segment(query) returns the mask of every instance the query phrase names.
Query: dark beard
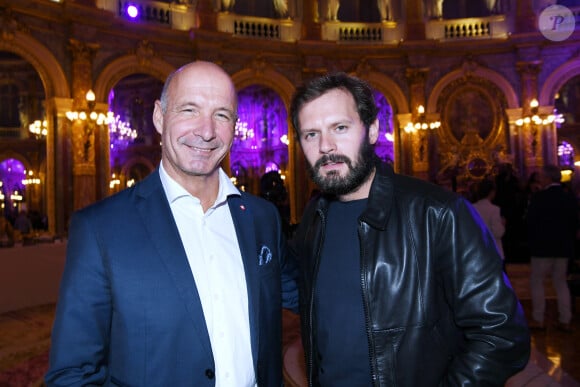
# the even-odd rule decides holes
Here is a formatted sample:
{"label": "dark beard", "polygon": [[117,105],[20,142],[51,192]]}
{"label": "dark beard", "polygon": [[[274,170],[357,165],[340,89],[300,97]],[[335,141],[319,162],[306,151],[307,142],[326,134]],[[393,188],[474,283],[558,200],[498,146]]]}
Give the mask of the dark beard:
{"label": "dark beard", "polygon": [[[361,144],[357,161],[354,165],[351,159],[346,156],[333,154],[325,155],[318,160],[313,166],[308,163],[308,172],[311,178],[314,182],[325,194],[342,195],[348,194],[356,190],[365,182],[372,172],[375,166],[375,159],[374,148],[367,140]],[[341,177],[337,172],[333,171],[323,177],[319,172],[322,165],[328,161],[333,162],[342,162],[346,164],[349,170],[345,177]]]}

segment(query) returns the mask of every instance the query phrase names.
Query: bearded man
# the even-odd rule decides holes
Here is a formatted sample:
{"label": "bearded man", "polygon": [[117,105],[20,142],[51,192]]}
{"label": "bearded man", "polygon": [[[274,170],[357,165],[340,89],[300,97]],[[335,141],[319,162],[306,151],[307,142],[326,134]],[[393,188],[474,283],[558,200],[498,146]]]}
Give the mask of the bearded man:
{"label": "bearded man", "polygon": [[323,193],[307,206],[290,247],[291,254],[300,268],[300,291],[301,333],[306,356],[307,376],[311,386],[461,386],[472,385],[503,386],[506,380],[526,365],[530,351],[530,338],[523,311],[503,271],[503,264],[492,235],[469,202],[454,193],[424,181],[394,173],[390,165],[380,162],[373,149],[379,135],[379,122],[372,89],[364,82],[354,77],[339,73],[320,77],[297,89],[292,101],[290,112],[296,135],[305,156],[311,177]]}

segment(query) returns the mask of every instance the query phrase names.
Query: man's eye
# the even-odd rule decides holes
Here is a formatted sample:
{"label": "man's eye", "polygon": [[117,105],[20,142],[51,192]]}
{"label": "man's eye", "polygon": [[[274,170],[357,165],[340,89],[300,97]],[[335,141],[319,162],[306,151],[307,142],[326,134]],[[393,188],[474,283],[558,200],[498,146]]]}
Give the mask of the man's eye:
{"label": "man's eye", "polygon": [[231,122],[233,121],[233,117],[230,114],[226,113],[216,113],[214,116],[217,121],[224,122]]}
{"label": "man's eye", "polygon": [[316,132],[309,132],[305,133],[303,137],[305,138],[303,139],[310,140],[308,139],[313,139],[317,134]]}
{"label": "man's eye", "polygon": [[338,125],[335,130],[339,132],[346,130],[348,127],[345,125]]}
{"label": "man's eye", "polygon": [[198,110],[194,108],[190,107],[185,107],[180,110],[181,113],[193,114],[196,115],[198,114]]}

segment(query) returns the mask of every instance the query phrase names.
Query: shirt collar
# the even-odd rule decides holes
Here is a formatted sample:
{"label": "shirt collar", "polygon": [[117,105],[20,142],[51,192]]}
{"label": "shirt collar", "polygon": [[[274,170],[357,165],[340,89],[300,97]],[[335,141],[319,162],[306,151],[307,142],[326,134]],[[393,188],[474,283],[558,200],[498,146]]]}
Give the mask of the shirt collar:
{"label": "shirt collar", "polygon": [[[160,163],[159,171],[161,182],[169,202],[171,204],[180,198],[185,197],[194,197],[182,186],[171,177],[164,168],[162,163]],[[219,188],[216,200],[212,207],[217,206],[225,202],[230,195],[242,196],[240,192],[220,166],[219,173]]]}

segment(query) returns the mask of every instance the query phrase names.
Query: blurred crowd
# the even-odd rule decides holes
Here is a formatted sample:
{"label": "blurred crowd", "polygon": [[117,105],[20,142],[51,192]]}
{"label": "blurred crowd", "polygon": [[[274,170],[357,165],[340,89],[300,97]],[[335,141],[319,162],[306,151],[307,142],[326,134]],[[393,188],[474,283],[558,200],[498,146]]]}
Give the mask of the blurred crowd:
{"label": "blurred crowd", "polygon": [[0,217],[0,247],[10,247],[16,244],[25,242],[26,240],[31,238],[35,232],[47,230],[47,221],[46,217],[41,215],[38,211],[33,211],[29,212],[23,209],[22,209],[15,214],[15,216],[2,214]]}
{"label": "blurred crowd", "polygon": [[[501,216],[504,222],[505,230],[501,239],[505,259],[509,262],[528,262],[530,257],[527,244],[526,223],[526,214],[532,195],[543,188],[539,176],[539,172],[533,172],[527,176],[519,176],[514,170],[510,164],[504,164],[499,169],[497,174],[488,176],[479,182],[473,184],[465,195],[473,204],[482,199],[482,195],[486,194],[484,189],[482,194],[482,186],[492,185],[493,191],[490,201],[499,208]],[[561,182],[563,189],[580,200],[577,193],[573,191],[571,182]],[[577,249],[576,256],[580,254],[580,249]]]}

